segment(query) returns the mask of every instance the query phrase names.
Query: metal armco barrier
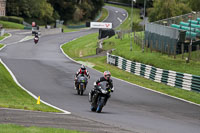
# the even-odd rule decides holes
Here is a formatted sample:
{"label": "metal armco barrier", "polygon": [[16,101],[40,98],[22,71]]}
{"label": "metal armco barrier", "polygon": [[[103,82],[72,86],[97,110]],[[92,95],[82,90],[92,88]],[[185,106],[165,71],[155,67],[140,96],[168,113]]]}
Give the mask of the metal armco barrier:
{"label": "metal armco barrier", "polygon": [[107,55],[107,63],[112,65],[116,66],[121,69],[139,76],[141,76],[145,78],[150,79],[156,82],[163,83],[167,85],[175,87],[180,88],[191,91],[192,90],[199,91],[200,93],[200,76],[193,75],[184,73],[174,72],[176,71],[165,70],[148,65],[147,65],[140,63],[127,60],[119,56],[109,54],[108,52]]}
{"label": "metal armco barrier", "polygon": [[55,34],[62,33],[62,28],[55,28],[51,29],[41,28],[40,27],[41,35],[50,35]]}

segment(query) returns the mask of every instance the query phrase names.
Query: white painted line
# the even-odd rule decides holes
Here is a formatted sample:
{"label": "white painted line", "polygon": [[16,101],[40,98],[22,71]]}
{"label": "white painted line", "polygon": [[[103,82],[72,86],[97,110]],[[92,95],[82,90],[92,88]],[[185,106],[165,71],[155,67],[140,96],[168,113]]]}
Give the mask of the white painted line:
{"label": "white painted line", "polygon": [[1,40],[0,41],[1,42],[8,38],[12,36],[12,34],[11,33],[7,33],[10,35]]}
{"label": "white painted line", "polygon": [[65,53],[62,48],[63,45],[67,43],[71,42],[79,38],[75,38],[75,39],[69,41],[60,45],[60,49],[63,54],[69,59],[72,61],[77,63],[80,64],[79,62],[73,59],[66,54]]}
{"label": "white painted line", "polygon": [[104,22],[110,15],[110,11],[109,10],[105,8],[108,12],[108,16],[101,22]]}
{"label": "white painted line", "polygon": [[0,51],[5,47],[7,46],[5,44],[1,49],[0,47]]}
{"label": "white painted line", "polygon": [[0,110],[8,110],[15,111],[19,111],[32,112],[39,112],[37,113],[41,112],[44,113],[57,114],[65,114],[67,113],[63,113],[49,112],[38,111],[28,110],[20,109],[6,108],[0,108]]}
{"label": "white painted line", "polygon": [[[127,81],[117,78],[112,76],[112,77],[116,79],[127,83],[133,85],[144,89],[147,90],[157,93],[163,95],[176,99],[178,99],[178,100],[186,102],[197,106],[200,106],[200,104],[195,103],[190,101],[188,101],[184,99],[169,95],[158,91],[153,90],[149,88],[144,87],[139,85],[137,85],[133,83],[131,83]],[[70,41],[68,42],[67,42],[63,44],[60,45],[60,48],[62,52],[66,57],[75,62],[79,64],[81,64],[70,57],[66,54],[64,52],[62,48],[63,45],[67,43],[72,42]],[[100,73],[103,73],[93,68],[92,69]],[[74,39],[71,41],[78,39],[78,38]]]}
{"label": "white painted line", "polygon": [[[31,96],[35,99],[36,99],[37,101],[38,97],[23,87],[18,81],[15,76],[12,72],[2,60],[0,58],[0,61],[8,71],[12,77],[13,79],[19,87],[20,87],[25,91]],[[61,111],[65,113],[66,114],[70,114],[72,113],[65,110],[59,108],[46,102],[42,100],[40,100],[41,102],[49,106]]]}
{"label": "white painted line", "polygon": [[[129,15],[127,11],[125,9],[126,14],[127,14],[125,20],[124,18],[123,22],[127,20],[126,19],[127,19]],[[120,26],[119,24],[116,28]]]}
{"label": "white painted line", "polygon": [[117,18],[120,22],[121,24],[123,22],[122,19],[120,19],[119,17]]}
{"label": "white painted line", "polygon": [[22,42],[30,40],[34,38],[34,36],[26,36],[26,37],[20,40],[19,42]]}

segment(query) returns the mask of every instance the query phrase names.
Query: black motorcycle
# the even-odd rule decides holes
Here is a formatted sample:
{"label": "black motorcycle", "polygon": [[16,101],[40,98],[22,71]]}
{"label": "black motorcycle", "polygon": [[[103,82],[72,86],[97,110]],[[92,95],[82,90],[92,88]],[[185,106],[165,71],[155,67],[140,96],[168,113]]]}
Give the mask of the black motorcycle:
{"label": "black motorcycle", "polygon": [[86,77],[81,75],[82,76],[78,76],[77,79],[77,84],[76,88],[78,96],[79,95],[83,95],[84,91],[86,90],[87,82],[88,82]]}
{"label": "black motorcycle", "polygon": [[[112,92],[111,88],[110,87],[106,81],[102,82],[101,82],[97,85],[93,95],[91,98],[91,111],[95,111],[99,113],[101,113],[102,109],[106,104],[108,99],[110,96],[110,92]],[[89,98],[90,100],[90,95]]]}

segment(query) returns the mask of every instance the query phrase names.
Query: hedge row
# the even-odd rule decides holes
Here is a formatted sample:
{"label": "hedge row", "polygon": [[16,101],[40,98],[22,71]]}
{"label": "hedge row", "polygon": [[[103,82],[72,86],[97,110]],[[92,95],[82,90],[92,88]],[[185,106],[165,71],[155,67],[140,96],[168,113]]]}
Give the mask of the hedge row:
{"label": "hedge row", "polygon": [[23,24],[24,19],[20,17],[10,16],[0,16],[0,20],[5,21],[13,22],[16,23]]}

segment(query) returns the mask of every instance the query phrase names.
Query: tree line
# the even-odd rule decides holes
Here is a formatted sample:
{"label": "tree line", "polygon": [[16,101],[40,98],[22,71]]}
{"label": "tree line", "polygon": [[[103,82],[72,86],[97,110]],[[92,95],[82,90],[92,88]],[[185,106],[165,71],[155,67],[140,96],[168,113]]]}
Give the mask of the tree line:
{"label": "tree line", "polygon": [[193,11],[199,11],[200,9],[200,0],[154,0],[153,7],[153,8],[148,9],[148,13],[149,21],[151,21],[151,22],[163,19],[168,18],[175,16],[179,16],[180,15],[189,13]]}
{"label": "tree line", "polygon": [[[200,0],[146,0],[146,7],[150,9],[147,10],[147,12],[149,19],[151,22],[163,19],[168,18],[175,16],[179,16],[180,15],[189,13],[192,11],[199,11],[200,9]],[[107,1],[118,2],[127,4],[131,4],[131,0],[105,0]],[[136,3],[133,4],[138,5],[140,5],[137,7],[143,8],[145,0],[136,0]],[[152,4],[153,2],[153,6]]]}
{"label": "tree line", "polygon": [[67,22],[71,21],[76,22],[94,19],[101,10],[104,4],[104,0],[7,0],[6,6],[7,10],[7,15],[10,16],[17,16],[22,17],[26,20],[35,20],[33,19],[39,20],[46,24],[49,24],[53,22],[58,19],[63,20],[64,20],[66,24]]}

